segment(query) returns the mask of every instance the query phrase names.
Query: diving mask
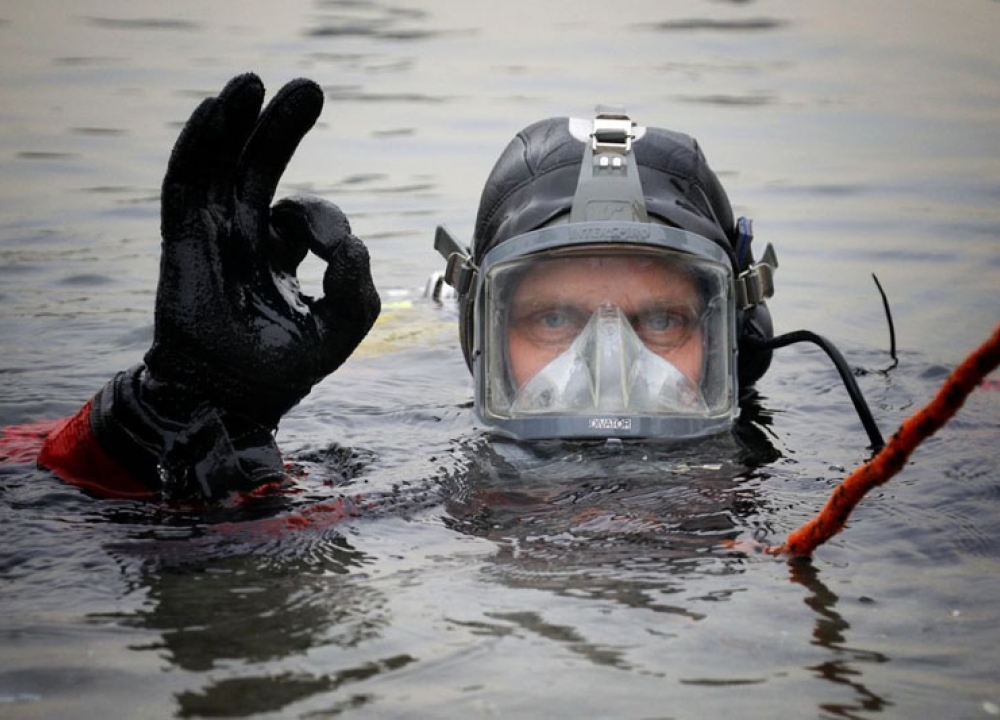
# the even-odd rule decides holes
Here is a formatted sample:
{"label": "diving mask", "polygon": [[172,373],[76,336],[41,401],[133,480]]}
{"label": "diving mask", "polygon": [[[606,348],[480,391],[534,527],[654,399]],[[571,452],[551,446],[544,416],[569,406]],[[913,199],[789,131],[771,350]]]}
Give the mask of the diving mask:
{"label": "diving mask", "polygon": [[477,413],[496,432],[521,439],[607,437],[693,437],[728,429],[736,413],[734,305],[729,261],[715,243],[683,230],[647,223],[617,223],[618,234],[610,233],[607,224],[582,223],[553,226],[509,240],[486,255],[474,281],[477,300],[473,360]]}

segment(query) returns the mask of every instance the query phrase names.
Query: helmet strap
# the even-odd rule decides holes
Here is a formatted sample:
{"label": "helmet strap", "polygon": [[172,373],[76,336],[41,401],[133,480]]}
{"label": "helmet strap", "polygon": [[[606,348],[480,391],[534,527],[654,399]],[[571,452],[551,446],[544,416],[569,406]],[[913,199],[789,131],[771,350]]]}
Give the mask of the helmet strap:
{"label": "helmet strap", "polygon": [[635,137],[634,124],[624,110],[598,106],[589,140],[586,144],[570,215],[570,223],[603,221],[630,222],[649,222],[644,196],[631,143]]}

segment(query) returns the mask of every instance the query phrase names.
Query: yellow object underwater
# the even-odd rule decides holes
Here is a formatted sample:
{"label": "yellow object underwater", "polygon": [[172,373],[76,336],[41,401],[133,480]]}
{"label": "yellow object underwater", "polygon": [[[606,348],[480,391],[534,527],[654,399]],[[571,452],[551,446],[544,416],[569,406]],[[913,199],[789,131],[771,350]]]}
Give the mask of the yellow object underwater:
{"label": "yellow object underwater", "polygon": [[417,301],[403,299],[383,303],[381,313],[374,326],[354,353],[363,357],[381,356],[417,346],[427,346],[445,343],[455,343],[457,339],[457,312],[452,308],[443,308],[440,304],[429,301]]}

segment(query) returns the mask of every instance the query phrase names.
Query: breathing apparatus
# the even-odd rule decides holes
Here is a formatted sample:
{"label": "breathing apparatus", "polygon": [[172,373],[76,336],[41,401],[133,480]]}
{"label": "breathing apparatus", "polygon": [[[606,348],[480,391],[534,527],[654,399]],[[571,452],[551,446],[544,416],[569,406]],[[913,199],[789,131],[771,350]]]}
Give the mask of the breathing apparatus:
{"label": "breathing apparatus", "polygon": [[[455,290],[459,304],[461,345],[475,382],[475,410],[481,421],[497,434],[524,440],[551,438],[690,438],[721,432],[730,427],[737,414],[740,395],[767,371],[775,341],[766,300],[773,295],[777,258],[771,244],[754,260],[752,221],[734,217],[727,196],[696,142],[685,134],[636,125],[623,110],[600,107],[592,121],[556,117],[533,124],[517,135],[495,164],[483,192],[471,249],[464,248],[444,227],[438,227],[434,246],[448,262],[441,279]],[[838,367],[864,421],[867,408],[841,358]],[[820,344],[837,363],[837,350],[824,341]]]}

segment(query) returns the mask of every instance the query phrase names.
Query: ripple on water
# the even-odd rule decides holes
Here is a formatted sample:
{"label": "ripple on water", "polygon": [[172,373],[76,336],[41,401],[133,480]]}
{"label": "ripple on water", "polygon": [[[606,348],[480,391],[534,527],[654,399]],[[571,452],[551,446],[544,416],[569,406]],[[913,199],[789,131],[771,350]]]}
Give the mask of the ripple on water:
{"label": "ripple on water", "polygon": [[649,30],[671,32],[701,32],[705,31],[726,32],[766,32],[784,28],[791,23],[786,20],[766,17],[725,19],[711,18],[694,18],[648,23],[639,27]]}
{"label": "ripple on water", "polygon": [[97,287],[114,283],[116,281],[112,277],[100,274],[77,274],[65,277],[58,281],[62,285],[82,287]]}
{"label": "ripple on water", "polygon": [[158,30],[169,31],[195,31],[201,27],[199,23],[173,18],[157,18],[153,17],[141,18],[120,18],[92,16],[83,19],[89,24],[97,27],[115,30],[138,31]]}

